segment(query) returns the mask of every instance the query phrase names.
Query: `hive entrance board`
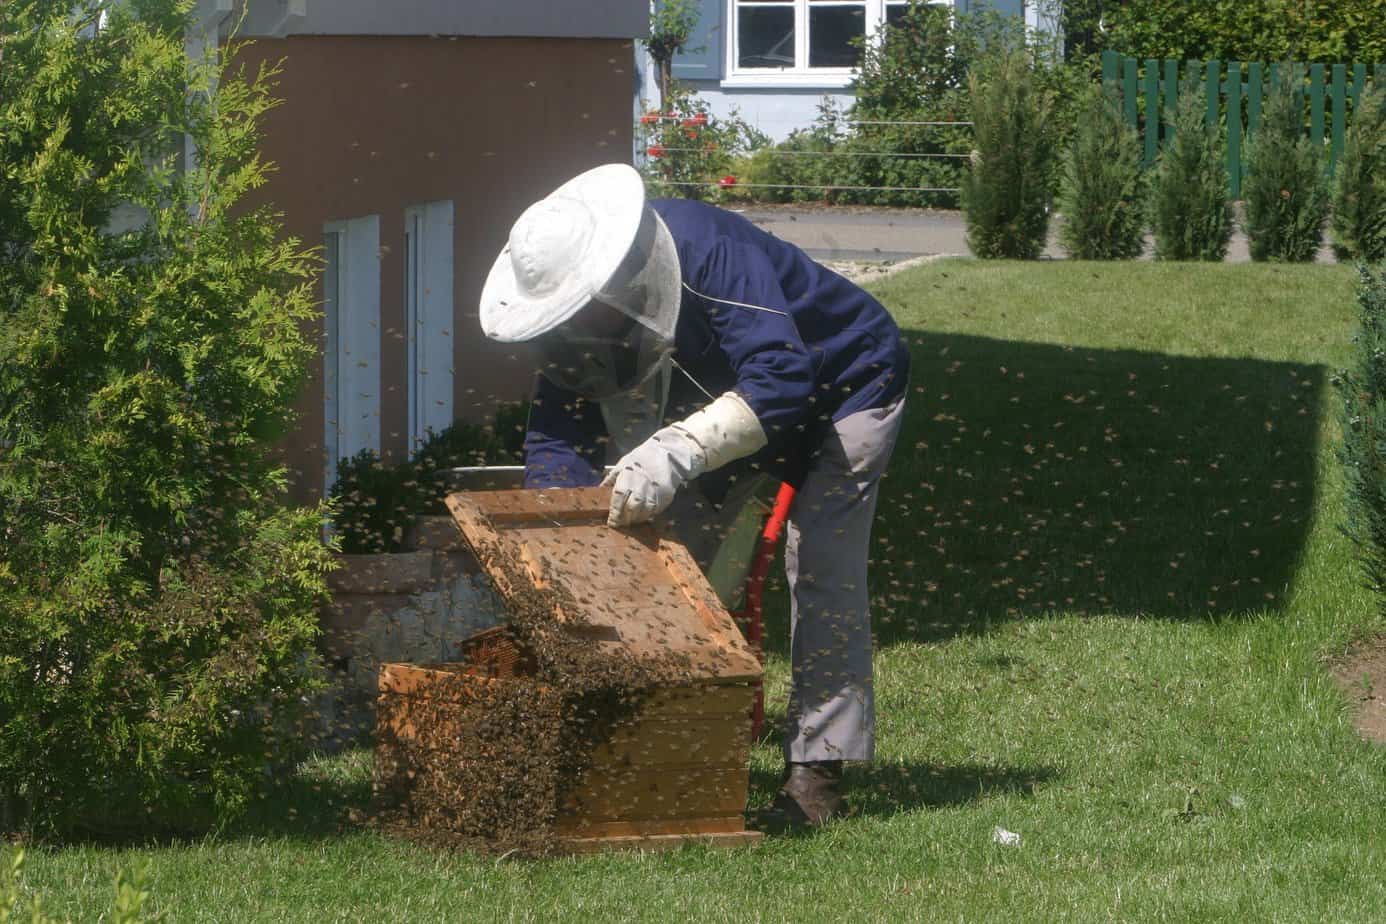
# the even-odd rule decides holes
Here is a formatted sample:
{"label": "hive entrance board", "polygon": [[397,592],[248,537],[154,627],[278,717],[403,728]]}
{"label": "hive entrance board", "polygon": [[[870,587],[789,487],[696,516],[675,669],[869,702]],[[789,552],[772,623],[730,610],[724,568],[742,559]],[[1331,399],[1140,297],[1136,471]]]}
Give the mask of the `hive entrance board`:
{"label": "hive entrance board", "polygon": [[759,679],[762,666],[686,549],[649,526],[620,531],[606,526],[610,495],[608,487],[538,491],[496,491],[450,494],[446,503],[481,564],[506,598],[524,589],[510,586],[516,564],[536,588],[559,587],[581,612],[556,614],[596,645],[645,659],[675,654],[686,658],[693,676],[704,682],[733,682]]}

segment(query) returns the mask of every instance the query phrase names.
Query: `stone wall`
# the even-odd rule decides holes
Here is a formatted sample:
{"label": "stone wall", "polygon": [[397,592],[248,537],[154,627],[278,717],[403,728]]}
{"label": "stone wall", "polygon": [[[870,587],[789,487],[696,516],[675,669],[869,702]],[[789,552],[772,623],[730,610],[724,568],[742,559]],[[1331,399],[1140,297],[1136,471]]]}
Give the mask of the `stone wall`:
{"label": "stone wall", "polygon": [[321,707],[323,732],[329,744],[355,740],[372,725],[380,664],[389,662],[434,663],[456,660],[458,643],[477,632],[496,625],[505,618],[503,604],[494,593],[450,516],[419,517],[400,553],[340,555],[338,569],[328,577],[333,601],[323,610],[321,645],[333,684]]}

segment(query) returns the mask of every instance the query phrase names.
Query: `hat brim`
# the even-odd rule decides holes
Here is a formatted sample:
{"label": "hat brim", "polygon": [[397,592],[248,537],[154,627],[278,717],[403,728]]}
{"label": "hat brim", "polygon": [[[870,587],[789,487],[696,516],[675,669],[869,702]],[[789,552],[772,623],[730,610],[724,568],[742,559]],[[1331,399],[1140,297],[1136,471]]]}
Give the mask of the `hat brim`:
{"label": "hat brim", "polygon": [[569,198],[581,201],[594,217],[593,235],[580,264],[556,289],[538,298],[525,292],[516,276],[508,243],[491,266],[480,300],[480,323],[487,338],[502,342],[522,342],[539,337],[566,321],[589,302],[615,274],[628,253],[640,227],[645,200],[644,184],[638,172],[627,164],[607,164],[585,172],[563,184],[546,198]]}

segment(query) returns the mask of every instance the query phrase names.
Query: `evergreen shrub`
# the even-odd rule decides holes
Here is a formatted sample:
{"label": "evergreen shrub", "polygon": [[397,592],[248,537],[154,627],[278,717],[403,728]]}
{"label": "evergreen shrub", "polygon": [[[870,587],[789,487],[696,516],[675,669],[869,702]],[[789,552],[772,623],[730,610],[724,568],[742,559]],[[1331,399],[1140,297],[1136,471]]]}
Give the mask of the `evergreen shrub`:
{"label": "evergreen shrub", "polygon": [[1182,89],[1173,121],[1174,133],[1163,149],[1154,175],[1151,213],[1154,230],[1156,258],[1164,260],[1191,260],[1222,261],[1227,252],[1233,228],[1222,130],[1207,122],[1201,85],[1193,81]]}
{"label": "evergreen shrub", "polygon": [[1043,251],[1046,241],[1058,150],[1051,95],[1039,85],[1027,56],[1015,51],[1001,55],[989,67],[974,69],[970,77],[975,146],[970,170],[963,176],[962,197],[969,247],[981,258],[1035,259]]}
{"label": "evergreen shrub", "polygon": [[472,466],[521,464],[528,409],[524,403],[501,405],[492,423],[481,425],[460,420],[437,434],[432,432],[407,461],[392,465],[385,464],[376,453],[368,449],[338,463],[338,476],[330,491],[334,512],[334,525],[343,553],[401,552],[408,528],[419,515],[446,513],[438,475],[449,468]]}
{"label": "evergreen shrub", "polygon": [[[271,441],[287,428],[314,346],[313,257],[264,209],[245,208],[239,200],[266,180],[256,124],[271,105],[272,70],[247,73],[189,57],[185,44],[190,4],[176,0],[75,4],[67,0],[14,0],[0,5],[0,560],[0,828],[47,835],[192,827],[235,814],[304,743],[299,721],[320,674],[313,644],[331,556],[319,538],[322,511],[284,506],[286,472],[270,453]],[[195,153],[182,164],[185,138]]]}
{"label": "evergreen shrub", "polygon": [[1386,261],[1386,90],[1374,85],[1361,98],[1355,108],[1335,177],[1331,224],[1334,252],[1341,261],[1358,259],[1373,262]]}
{"label": "evergreen shrub", "polygon": [[1346,476],[1346,531],[1355,544],[1358,561],[1367,585],[1376,592],[1381,612],[1386,615],[1386,268],[1361,267],[1358,295],[1359,328],[1354,338],[1353,366],[1333,378],[1342,399],[1342,442],[1339,453]]}
{"label": "evergreen shrub", "polygon": [[[1246,216],[1245,225],[1253,261],[1313,262],[1321,243],[1329,205],[1322,146],[1312,141],[1304,130],[1304,99],[1296,84],[1283,77],[1271,90],[1259,129],[1249,142],[1247,174],[1242,184]],[[1293,70],[1288,64],[1284,72]]]}
{"label": "evergreen shrub", "polygon": [[1090,260],[1127,259],[1139,256],[1144,246],[1145,177],[1142,168],[1142,142],[1135,129],[1126,123],[1118,101],[1100,85],[1093,85],[1078,110],[1078,125],[1064,157],[1059,209],[1063,217],[1059,238],[1070,257]]}

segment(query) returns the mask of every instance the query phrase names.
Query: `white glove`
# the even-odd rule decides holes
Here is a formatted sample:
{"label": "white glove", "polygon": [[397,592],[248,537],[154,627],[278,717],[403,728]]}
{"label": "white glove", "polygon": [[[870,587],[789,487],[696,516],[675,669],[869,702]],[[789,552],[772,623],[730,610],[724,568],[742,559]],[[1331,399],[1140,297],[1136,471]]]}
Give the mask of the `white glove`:
{"label": "white glove", "polygon": [[620,459],[602,483],[613,486],[608,525],[618,527],[647,522],[668,508],[680,487],[704,473],[759,451],[768,441],[759,421],[744,399],[734,392],[727,392],[707,407],[681,421],[660,429],[643,443]]}

